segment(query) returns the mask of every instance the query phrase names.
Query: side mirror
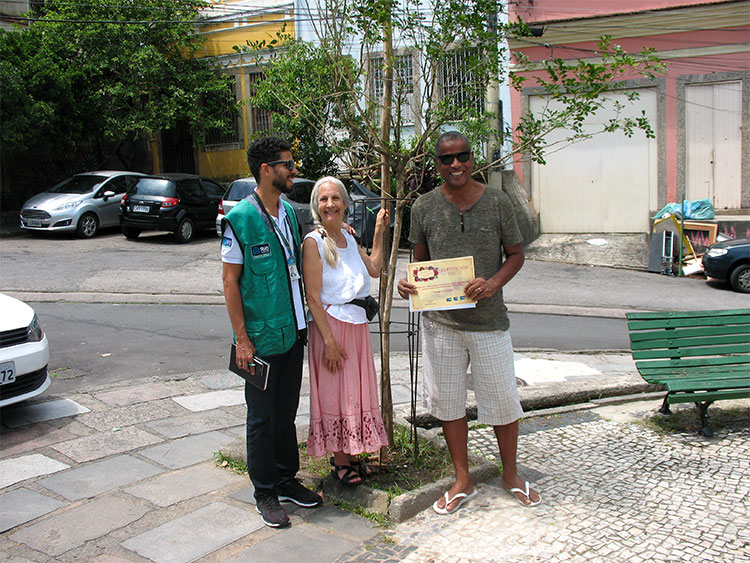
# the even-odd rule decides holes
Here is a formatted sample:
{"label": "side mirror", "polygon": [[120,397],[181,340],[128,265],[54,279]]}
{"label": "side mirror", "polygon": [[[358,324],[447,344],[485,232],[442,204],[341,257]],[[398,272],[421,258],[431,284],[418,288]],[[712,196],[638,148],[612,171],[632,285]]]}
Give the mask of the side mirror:
{"label": "side mirror", "polygon": [[115,196],[116,195],[114,191],[106,191],[103,193],[103,197],[104,201],[106,201],[110,198]]}

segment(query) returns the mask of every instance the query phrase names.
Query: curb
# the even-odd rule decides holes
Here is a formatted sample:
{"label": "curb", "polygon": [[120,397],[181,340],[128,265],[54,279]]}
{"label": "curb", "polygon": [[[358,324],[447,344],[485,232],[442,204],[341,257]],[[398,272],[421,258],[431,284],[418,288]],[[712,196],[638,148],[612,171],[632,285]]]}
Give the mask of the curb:
{"label": "curb", "polygon": [[[610,387],[601,387],[572,392],[566,392],[547,394],[541,394],[537,397],[520,398],[524,413],[522,418],[528,418],[589,409],[608,404],[613,404],[637,400],[663,397],[664,393],[661,386],[644,382]],[[418,428],[429,429],[436,429],[441,426],[440,421],[430,414],[422,413],[416,416],[415,421]],[[471,421],[477,419],[477,405],[468,405],[467,410],[467,418]],[[410,417],[406,417],[405,424],[411,424]]]}
{"label": "curb", "polygon": [[[24,302],[41,303],[87,303],[102,304],[106,303],[125,304],[175,304],[198,305],[225,305],[223,293],[152,293],[130,292],[90,292],[30,291],[18,289],[10,289],[2,292]],[[648,312],[651,310],[630,308],[630,309],[565,305],[516,303],[509,302],[505,304],[511,313],[537,314],[624,319],[627,312]],[[408,302],[400,298],[395,298],[392,305],[393,309],[408,309]]]}

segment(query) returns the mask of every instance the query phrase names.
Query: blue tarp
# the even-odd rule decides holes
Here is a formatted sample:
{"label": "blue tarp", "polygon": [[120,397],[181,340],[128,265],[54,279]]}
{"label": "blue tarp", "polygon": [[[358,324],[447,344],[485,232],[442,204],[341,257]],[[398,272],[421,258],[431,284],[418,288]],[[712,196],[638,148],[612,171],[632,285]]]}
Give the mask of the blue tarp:
{"label": "blue tarp", "polygon": [[656,214],[655,218],[659,219],[670,215],[674,215],[679,218],[682,217],[683,207],[685,211],[684,219],[713,219],[715,215],[713,205],[709,199],[701,199],[692,201],[686,200],[682,203],[669,203]]}

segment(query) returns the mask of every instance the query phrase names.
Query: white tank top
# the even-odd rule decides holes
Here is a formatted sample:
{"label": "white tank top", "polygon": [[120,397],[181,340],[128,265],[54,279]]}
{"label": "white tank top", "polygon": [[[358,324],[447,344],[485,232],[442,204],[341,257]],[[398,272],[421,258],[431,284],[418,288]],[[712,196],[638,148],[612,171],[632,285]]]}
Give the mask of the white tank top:
{"label": "white tank top", "polygon": [[342,229],[347,243],[346,248],[337,248],[339,256],[339,262],[335,268],[330,265],[325,261],[322,237],[316,229],[305,236],[316,241],[322,262],[322,282],[320,298],[325,310],[332,316],[341,321],[356,324],[368,323],[363,307],[347,303],[353,299],[366,297],[370,290],[370,277],[360,255],[358,246],[354,238]]}

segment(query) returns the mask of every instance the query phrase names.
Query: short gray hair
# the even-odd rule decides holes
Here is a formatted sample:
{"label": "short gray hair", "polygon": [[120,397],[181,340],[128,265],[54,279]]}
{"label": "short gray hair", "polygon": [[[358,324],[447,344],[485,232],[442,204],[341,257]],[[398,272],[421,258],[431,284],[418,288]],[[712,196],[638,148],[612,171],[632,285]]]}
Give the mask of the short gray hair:
{"label": "short gray hair", "polygon": [[438,150],[441,144],[444,142],[456,140],[461,140],[465,141],[471,152],[471,143],[466,135],[457,130],[450,130],[442,133],[438,138],[435,147],[435,156],[438,156]]}

